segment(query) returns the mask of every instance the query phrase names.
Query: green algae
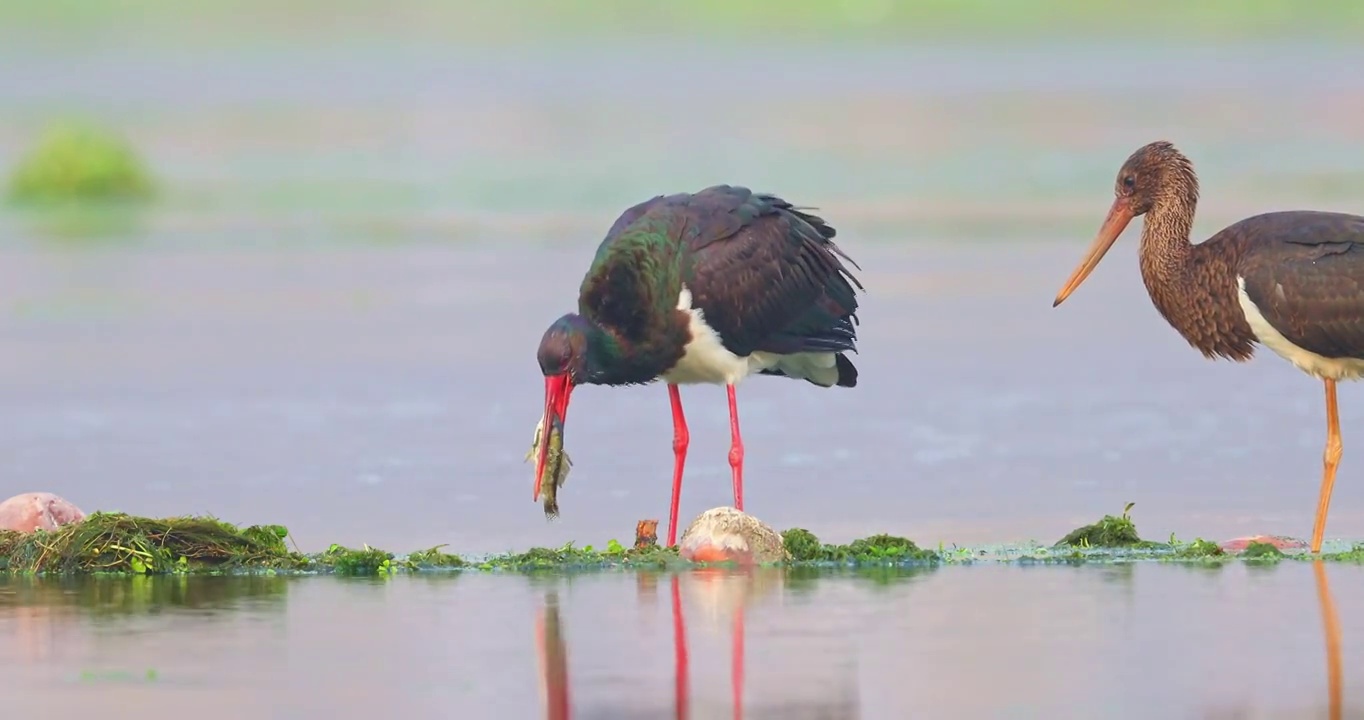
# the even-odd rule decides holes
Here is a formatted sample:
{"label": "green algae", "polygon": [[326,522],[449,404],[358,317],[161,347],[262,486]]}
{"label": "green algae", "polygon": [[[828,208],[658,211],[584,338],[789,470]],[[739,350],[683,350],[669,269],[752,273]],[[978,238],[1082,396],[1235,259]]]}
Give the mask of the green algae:
{"label": "green algae", "polygon": [[1322,554],[1322,559],[1331,561],[1351,563],[1364,564],[1364,544],[1355,544],[1350,550],[1327,554]]}
{"label": "green algae", "polygon": [[[361,576],[386,576],[408,572],[569,572],[613,569],[653,571],[699,567],[679,557],[676,547],[628,547],[613,539],[600,548],[571,542],[555,548],[534,548],[476,557],[446,552],[443,545],[402,555],[366,545],[356,548],[336,544],[319,553],[305,554],[292,547],[286,526],[265,524],[240,527],[209,517],[142,518],[122,513],[96,512],[82,522],[28,534],[0,531],[0,572],[30,575],[124,575],[327,574]],[[880,533],[843,544],[826,544],[805,528],[794,528],[781,533],[791,561],[776,564],[803,572],[850,571],[884,584],[906,576],[904,570],[986,562],[1025,565],[1119,565],[1148,560],[1215,566],[1238,560],[1254,566],[1268,566],[1283,560],[1317,559],[1364,564],[1364,544],[1316,556],[1303,552],[1284,553],[1270,543],[1251,543],[1242,554],[1231,554],[1209,540],[1154,542],[1140,539],[1127,506],[1120,517],[1109,516],[1066,537],[1072,541],[1048,546],[1037,543],[971,547],[939,545],[936,551],[924,549],[908,538]]]}
{"label": "green algae", "polygon": [[1257,562],[1262,563],[1277,562],[1285,557],[1285,554],[1278,548],[1272,544],[1263,542],[1250,542],[1241,554],[1241,558],[1247,562]]}
{"label": "green algae", "polygon": [[1216,543],[1199,538],[1190,543],[1182,546],[1171,543],[1175,550],[1176,557],[1183,559],[1205,559],[1225,557],[1227,553]]}
{"label": "green algae", "polygon": [[1143,540],[1139,535],[1129,513],[1135,503],[1128,502],[1119,518],[1107,514],[1097,522],[1073,530],[1055,544],[1056,547],[1105,548],[1157,547],[1159,543]]}
{"label": "green algae", "polygon": [[784,545],[794,562],[859,564],[866,563],[929,563],[939,560],[937,553],[919,548],[915,543],[906,538],[884,534],[880,534],[856,540],[846,545],[822,544],[813,533],[802,528],[793,528],[782,533]]}
{"label": "green algae", "polygon": [[11,200],[24,204],[34,204],[143,201],[153,196],[154,184],[147,168],[129,142],[111,131],[87,123],[65,121],[54,123],[43,132],[34,148],[18,162],[10,177],[9,194]]}

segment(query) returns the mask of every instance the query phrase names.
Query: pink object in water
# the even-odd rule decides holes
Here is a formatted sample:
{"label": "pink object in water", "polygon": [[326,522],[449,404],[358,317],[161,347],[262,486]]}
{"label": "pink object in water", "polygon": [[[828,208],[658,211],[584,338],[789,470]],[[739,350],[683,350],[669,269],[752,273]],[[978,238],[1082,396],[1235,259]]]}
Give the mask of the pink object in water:
{"label": "pink object in water", "polygon": [[698,516],[687,529],[679,543],[679,554],[682,559],[694,562],[734,562],[743,566],[770,563],[788,559],[781,535],[757,518],[731,507],[719,507],[707,511]]}
{"label": "pink object in water", "polygon": [[73,504],[55,494],[42,492],[31,492],[14,496],[0,503],[0,529],[28,533],[38,530],[52,531],[63,525],[84,520],[86,514]]}
{"label": "pink object in water", "polygon": [[1309,546],[1305,541],[1285,536],[1257,535],[1237,538],[1222,542],[1220,546],[1224,552],[1234,553],[1243,552],[1251,543],[1262,543],[1271,545],[1282,551],[1286,550],[1305,549]]}

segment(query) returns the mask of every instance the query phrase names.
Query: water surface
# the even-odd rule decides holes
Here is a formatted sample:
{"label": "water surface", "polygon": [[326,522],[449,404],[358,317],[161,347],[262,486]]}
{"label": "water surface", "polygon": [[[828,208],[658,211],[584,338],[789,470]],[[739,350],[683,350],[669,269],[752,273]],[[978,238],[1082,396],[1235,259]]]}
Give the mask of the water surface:
{"label": "water surface", "polygon": [[[362,716],[497,718],[904,718],[1296,718],[1355,717],[1361,685],[1360,616],[1350,610],[1364,602],[1364,569],[1332,563],[1319,578],[1308,563],[1288,562],[1276,567],[1193,567],[1159,564],[1075,567],[988,566],[836,573],[698,571],[686,574],[618,573],[533,576],[480,574],[350,581],[318,577],[86,579],[69,582],[0,579],[0,633],[14,639],[0,647],[0,687],[17,717],[67,717],[118,708],[118,718],[156,713],[172,701],[203,718]],[[1328,631],[1323,612],[1338,616],[1338,631]]]}

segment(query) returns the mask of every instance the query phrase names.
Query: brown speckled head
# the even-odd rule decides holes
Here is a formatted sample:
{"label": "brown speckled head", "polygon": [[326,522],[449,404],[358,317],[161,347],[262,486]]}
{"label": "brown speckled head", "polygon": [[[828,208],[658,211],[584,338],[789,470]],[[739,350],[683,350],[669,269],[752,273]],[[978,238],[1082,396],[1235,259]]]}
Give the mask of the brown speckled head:
{"label": "brown speckled head", "polygon": [[1198,197],[1198,183],[1191,161],[1167,141],[1156,141],[1139,148],[1124,163],[1117,174],[1114,191],[1115,201],[1124,203],[1134,217],[1147,213],[1157,204],[1175,201],[1188,201],[1196,204]]}
{"label": "brown speckled head", "polygon": [[1088,277],[1132,220],[1159,207],[1185,206],[1192,208],[1198,197],[1198,184],[1191,162],[1168,141],[1156,141],[1139,148],[1122,164],[1115,181],[1113,203],[1090,249],[1055,298],[1053,307],[1058,306]]}

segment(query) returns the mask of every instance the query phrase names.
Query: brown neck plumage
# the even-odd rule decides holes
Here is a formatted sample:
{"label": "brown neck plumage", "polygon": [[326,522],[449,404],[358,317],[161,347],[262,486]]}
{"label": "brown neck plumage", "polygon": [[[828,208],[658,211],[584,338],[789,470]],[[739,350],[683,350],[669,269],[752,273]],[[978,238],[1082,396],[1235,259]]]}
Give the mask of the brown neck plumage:
{"label": "brown neck plumage", "polygon": [[1197,185],[1194,179],[1191,186],[1180,188],[1178,183],[1159,196],[1146,214],[1139,251],[1141,275],[1153,303],[1164,318],[1193,346],[1209,358],[1222,357],[1238,361],[1248,360],[1253,355],[1255,338],[1239,305],[1236,266],[1240,249],[1233,238],[1217,238],[1195,245],[1189,241],[1197,199]]}

